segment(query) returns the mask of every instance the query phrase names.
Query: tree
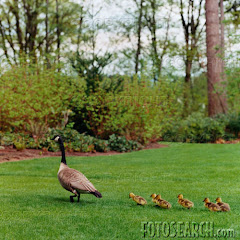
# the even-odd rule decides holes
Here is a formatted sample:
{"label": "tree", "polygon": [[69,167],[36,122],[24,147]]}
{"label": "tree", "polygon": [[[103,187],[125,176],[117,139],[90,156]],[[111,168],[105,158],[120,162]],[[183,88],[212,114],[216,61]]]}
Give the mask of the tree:
{"label": "tree", "polygon": [[137,2],[137,0],[134,0],[136,4],[138,7],[138,14],[137,31],[137,47],[135,59],[135,73],[138,74],[139,68],[139,60],[141,53],[142,48],[141,41],[142,36],[143,20],[143,14],[144,0],[140,0],[140,3]]}
{"label": "tree", "polygon": [[166,19],[164,19],[166,26],[166,32],[165,34],[161,34],[163,37],[163,41],[157,34],[158,29],[159,31],[157,16],[157,14],[162,3],[160,3],[156,0],[151,0],[149,1],[148,2],[149,6],[147,5],[145,16],[146,22],[146,24],[150,33],[151,38],[150,43],[151,41],[151,48],[150,55],[152,62],[153,74],[153,78],[155,82],[158,81],[161,74],[163,63],[163,59],[166,54],[167,54],[167,49],[169,48],[170,44],[169,37],[170,23],[172,12],[172,2],[166,2],[170,4],[170,10]]}
{"label": "tree", "polygon": [[186,18],[184,15],[184,5],[182,0],[180,0],[180,13],[182,26],[184,30],[185,42],[184,54],[185,72],[183,96],[184,104],[184,116],[188,116],[190,112],[190,104],[189,104],[191,96],[193,97],[191,78],[193,62],[196,57],[198,53],[198,49],[199,41],[202,35],[202,32],[204,28],[204,24],[201,24],[200,19],[202,10],[203,0],[200,1],[198,6],[194,6],[194,0],[188,0],[187,11]]}
{"label": "tree", "polygon": [[224,87],[223,80],[221,75],[222,73],[222,62],[220,54],[221,54],[221,41],[219,31],[220,27],[219,22],[219,10],[218,1],[206,0],[206,33],[207,55],[207,67],[208,89],[208,110],[209,116],[214,116],[221,113],[226,113],[227,109],[227,103],[226,98],[224,93],[218,89]]}
{"label": "tree", "polygon": [[0,2],[0,48],[3,48],[4,56],[10,65],[18,65],[24,56],[24,61],[36,62],[39,57],[45,57],[48,67],[50,67],[50,57],[55,58],[57,55],[57,61],[60,57],[60,48],[63,49],[66,45],[63,44],[63,40],[67,40],[71,39],[76,31],[78,14],[81,7],[80,5],[66,0],[62,0],[60,5],[58,0],[6,0]]}

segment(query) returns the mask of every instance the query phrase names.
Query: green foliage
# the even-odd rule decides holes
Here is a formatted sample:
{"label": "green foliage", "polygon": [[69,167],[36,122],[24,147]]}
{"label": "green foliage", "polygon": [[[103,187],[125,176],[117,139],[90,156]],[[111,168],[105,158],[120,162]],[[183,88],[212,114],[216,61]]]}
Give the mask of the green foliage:
{"label": "green foliage", "polygon": [[239,105],[240,99],[240,68],[235,67],[231,67],[226,70],[227,80],[227,95],[229,112],[237,114],[240,113],[240,103]]}
{"label": "green foliage", "polygon": [[140,149],[140,145],[136,142],[131,140],[127,140],[126,138],[122,136],[118,136],[114,134],[109,137],[109,146],[111,150],[114,150],[120,152],[126,152],[134,150],[138,150]]}
{"label": "green foliage", "polygon": [[205,118],[200,114],[194,114],[190,116],[185,120],[183,120],[175,124],[171,127],[166,129],[162,138],[166,141],[182,142],[199,143],[214,142],[218,139],[224,137],[226,124],[222,121],[220,121],[216,119],[205,117]]}
{"label": "green foliage", "polygon": [[229,114],[224,116],[224,121],[226,124],[226,131],[228,134],[232,134],[232,137],[235,138],[239,137],[240,131],[240,114],[236,114],[232,113],[234,114]]}
{"label": "green foliage", "polygon": [[101,88],[100,88],[85,99],[86,102],[84,111],[81,111],[82,115],[82,118],[90,132],[94,135],[104,139],[108,139],[110,135],[115,134],[123,136],[127,139],[136,141],[141,143],[145,143],[149,141],[156,140],[160,137],[163,129],[178,118],[181,113],[181,107],[178,101],[179,92],[177,84],[166,81],[160,81],[155,85],[150,81],[146,80],[141,82],[136,78],[132,80],[126,78],[124,84],[123,90],[119,92],[108,92]]}
{"label": "green foliage", "polygon": [[81,98],[81,88],[79,82],[78,85],[76,80],[56,72],[56,69],[47,69],[36,64],[32,65],[25,64],[20,67],[16,66],[11,69],[0,76],[0,129],[5,130],[25,131],[37,138],[41,137],[47,132],[49,127],[64,127],[62,124],[64,118],[64,114],[69,108],[70,104],[76,97]]}
{"label": "green foliage", "polygon": [[140,146],[137,142],[129,140],[123,137],[112,135],[109,140],[104,140],[93,137],[85,134],[81,134],[73,129],[65,128],[64,130],[56,129],[50,129],[42,138],[38,139],[34,138],[29,134],[2,132],[0,132],[0,145],[7,146],[12,145],[18,150],[22,150],[26,148],[33,149],[42,149],[50,151],[59,151],[59,147],[57,143],[51,139],[56,135],[62,136],[65,146],[66,150],[70,152],[74,151],[75,152],[107,152],[111,150],[121,152],[125,152],[139,150]]}
{"label": "green foliage", "polygon": [[137,79],[133,79],[133,82],[125,82],[124,90],[117,95],[113,96],[108,102],[109,108],[109,118],[105,125],[105,129],[114,133],[118,133],[124,136],[128,139],[134,140],[143,144],[147,142],[159,139],[164,129],[178,118],[181,113],[181,107],[178,101],[178,85],[164,80],[160,81],[154,85],[150,81],[146,80],[139,83]]}
{"label": "green foliage", "polygon": [[103,69],[111,62],[112,54],[107,53],[102,57],[95,55],[90,58],[88,58],[84,57],[84,51],[81,55],[77,51],[75,58],[70,58],[72,66],[81,78],[84,78],[86,81],[86,92],[88,96],[91,92],[95,92],[99,87],[104,78]]}
{"label": "green foliage", "polygon": [[[108,151],[113,150],[109,145],[109,141],[107,140],[103,140],[95,138],[94,141],[94,147],[97,152],[110,152]],[[138,150],[136,149],[131,149],[134,150]]]}

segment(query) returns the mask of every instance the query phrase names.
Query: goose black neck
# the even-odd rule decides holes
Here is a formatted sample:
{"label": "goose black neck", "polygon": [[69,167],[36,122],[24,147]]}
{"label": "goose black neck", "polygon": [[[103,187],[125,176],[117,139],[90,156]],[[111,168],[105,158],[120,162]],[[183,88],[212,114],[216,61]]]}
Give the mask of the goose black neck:
{"label": "goose black neck", "polygon": [[65,150],[64,145],[62,140],[60,140],[59,143],[60,149],[62,153],[62,157],[61,162],[67,165],[66,161]]}

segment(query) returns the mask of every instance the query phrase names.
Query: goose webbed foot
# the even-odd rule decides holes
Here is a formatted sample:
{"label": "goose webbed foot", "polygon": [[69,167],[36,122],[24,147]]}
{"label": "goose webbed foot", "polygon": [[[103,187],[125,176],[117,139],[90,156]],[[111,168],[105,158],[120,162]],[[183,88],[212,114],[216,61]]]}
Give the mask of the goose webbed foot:
{"label": "goose webbed foot", "polygon": [[76,197],[75,194],[74,196],[70,196],[70,202],[72,202],[73,204],[74,200],[73,198]]}

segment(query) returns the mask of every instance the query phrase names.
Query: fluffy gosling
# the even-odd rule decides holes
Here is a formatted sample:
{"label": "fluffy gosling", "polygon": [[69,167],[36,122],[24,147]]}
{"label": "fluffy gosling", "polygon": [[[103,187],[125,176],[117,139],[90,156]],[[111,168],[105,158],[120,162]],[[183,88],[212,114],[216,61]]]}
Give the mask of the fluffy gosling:
{"label": "fluffy gosling", "polygon": [[228,203],[225,203],[221,201],[223,200],[219,197],[215,200],[216,202],[216,203],[221,209],[221,211],[226,212],[230,211],[230,207]]}
{"label": "fluffy gosling", "polygon": [[150,198],[151,197],[152,198],[152,202],[156,204],[157,204],[157,200],[155,199],[157,195],[155,193],[151,194]]}
{"label": "fluffy gosling", "polygon": [[158,206],[165,209],[170,209],[172,206],[169,202],[163,199],[162,199],[160,194],[158,194],[155,198],[155,200]]}
{"label": "fluffy gosling", "polygon": [[194,203],[187,199],[184,199],[182,194],[179,194],[177,198],[178,198],[178,203],[185,208],[190,209],[190,208],[194,207]]}
{"label": "fluffy gosling", "polygon": [[211,203],[209,198],[206,198],[202,201],[204,202],[204,206],[210,210],[211,211],[217,212],[222,210],[221,209],[219,205],[214,203]]}
{"label": "fluffy gosling", "polygon": [[138,205],[142,205],[142,206],[147,204],[147,202],[143,197],[136,195],[135,195],[132,193],[130,193],[129,196],[129,198],[133,198],[131,199],[136,202]]}

